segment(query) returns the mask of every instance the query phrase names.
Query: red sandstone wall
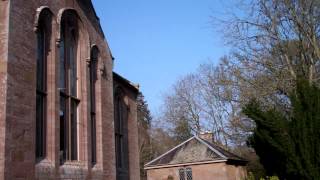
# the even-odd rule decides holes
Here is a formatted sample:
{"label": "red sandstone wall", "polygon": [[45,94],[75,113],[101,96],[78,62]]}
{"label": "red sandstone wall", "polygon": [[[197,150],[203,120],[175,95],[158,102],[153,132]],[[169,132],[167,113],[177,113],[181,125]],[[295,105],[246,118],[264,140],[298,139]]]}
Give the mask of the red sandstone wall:
{"label": "red sandstone wall", "polygon": [[[76,0],[61,0],[57,1],[47,0],[11,0],[10,17],[9,45],[7,54],[5,44],[7,36],[7,23],[4,19],[8,18],[8,1],[1,0],[0,5],[0,66],[0,102],[6,102],[5,106],[0,103],[0,179],[56,179],[60,178],[81,179],[89,178],[115,180],[114,138],[113,123],[112,62],[110,52],[105,40],[92,19],[96,18],[91,14],[83,11]],[[59,95],[56,82],[58,70],[57,65],[59,54],[57,43],[59,28],[57,22],[59,10],[67,7],[75,9],[79,15],[83,26],[78,54],[79,58],[79,88],[80,95],[79,120],[79,162],[69,162],[60,167],[58,154],[59,146],[59,123],[58,119]],[[36,35],[34,31],[34,26],[36,11],[40,6],[48,6],[53,14],[53,30],[48,61],[48,92],[47,155],[46,159],[37,164],[35,158],[35,117],[36,53]],[[99,69],[105,69],[106,76],[101,76],[101,71],[98,72],[97,93],[97,163],[93,168],[91,164],[89,114],[87,104],[88,97],[87,86],[87,59],[89,58],[90,44],[96,44],[100,50]],[[8,82],[6,88],[4,81],[7,77]],[[7,96],[4,93],[7,88]],[[6,60],[9,61],[6,67]]]}
{"label": "red sandstone wall", "polygon": [[[193,178],[193,180],[242,180],[246,175],[246,171],[244,167],[227,165],[226,163],[214,163],[212,164],[207,164],[199,165],[187,166],[192,168]],[[169,168],[153,169],[147,170],[147,174],[148,180],[167,180],[169,175],[171,175],[174,179],[175,180],[180,180],[179,177],[179,171],[180,167],[173,167]]]}
{"label": "red sandstone wall", "polygon": [[133,90],[134,87],[128,87],[128,84],[124,84],[124,82],[115,80],[117,81],[114,81],[114,86],[115,88],[120,86],[122,90],[124,90],[125,95],[124,100],[126,104],[129,108],[128,119],[128,135],[129,163],[129,174],[130,180],[140,180],[140,172],[139,165],[140,167],[139,158],[139,154],[138,137],[138,133],[137,112],[137,106],[136,102],[137,90]]}
{"label": "red sandstone wall", "polygon": [[9,26],[8,22],[9,14],[9,1],[0,1],[0,179],[4,179],[4,174],[5,168],[4,170],[5,154],[5,128],[6,124],[5,120],[6,114],[6,103],[5,105],[6,100],[7,88],[6,84],[7,76],[7,62],[8,40],[8,34]]}
{"label": "red sandstone wall", "polygon": [[139,158],[138,134],[137,119],[137,108],[135,95],[131,94],[129,101],[130,110],[128,118],[129,118],[128,123],[128,127],[129,127],[128,131],[129,151],[129,167],[130,179],[133,180],[139,180],[140,178],[140,170],[139,165],[140,167]]}

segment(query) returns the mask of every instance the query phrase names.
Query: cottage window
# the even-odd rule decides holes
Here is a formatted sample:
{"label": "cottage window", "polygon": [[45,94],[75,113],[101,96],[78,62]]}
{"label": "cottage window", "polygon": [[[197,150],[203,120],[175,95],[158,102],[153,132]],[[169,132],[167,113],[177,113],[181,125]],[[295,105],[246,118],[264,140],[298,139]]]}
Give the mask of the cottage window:
{"label": "cottage window", "polygon": [[44,10],[40,15],[37,30],[37,59],[36,66],[37,64],[36,73],[36,130],[36,158],[44,158],[46,154],[46,118],[47,84],[47,58],[48,48],[47,48],[49,40],[49,23],[51,20],[50,12],[48,10]]}
{"label": "cottage window", "polygon": [[186,169],[182,168],[180,169],[179,170],[179,176],[180,180],[185,180],[185,170]]}
{"label": "cottage window", "polygon": [[76,19],[73,15],[69,14],[62,19],[61,26],[60,52],[59,67],[59,80],[60,102],[60,158],[62,162],[66,160],[77,160],[77,130],[78,110],[78,106],[80,102],[77,92],[77,28]]}
{"label": "cottage window", "polygon": [[185,170],[186,174],[187,180],[192,180],[193,179],[192,176],[192,169],[190,168],[186,168],[186,172]]}
{"label": "cottage window", "polygon": [[179,176],[180,180],[192,180],[193,178],[192,173],[192,169],[190,168],[180,168],[179,171]]}
{"label": "cottage window", "polygon": [[90,106],[91,112],[90,110],[91,122],[91,144],[92,142],[91,149],[91,158],[93,166],[95,163],[96,165],[96,159],[97,161],[96,154],[96,97],[95,93],[96,91],[95,86],[97,78],[97,68],[98,54],[99,52],[97,47],[95,46],[94,46],[91,51],[91,60],[89,64],[89,71],[90,78],[89,82],[90,90],[89,88],[90,94]]}

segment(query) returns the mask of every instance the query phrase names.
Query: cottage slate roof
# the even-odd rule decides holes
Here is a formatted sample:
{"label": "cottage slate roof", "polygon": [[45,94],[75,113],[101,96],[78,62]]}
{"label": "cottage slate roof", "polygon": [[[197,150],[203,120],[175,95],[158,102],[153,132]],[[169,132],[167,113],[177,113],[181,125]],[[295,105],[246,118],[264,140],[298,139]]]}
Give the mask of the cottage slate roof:
{"label": "cottage slate roof", "polygon": [[217,162],[224,161],[231,164],[237,163],[238,164],[246,164],[247,161],[239,156],[232,153],[218,145],[212,142],[207,141],[198,137],[199,136],[193,136],[193,137],[180,144],[167,152],[151,161],[145,165],[145,168],[151,167],[171,165],[182,164],[192,163],[211,162]]}

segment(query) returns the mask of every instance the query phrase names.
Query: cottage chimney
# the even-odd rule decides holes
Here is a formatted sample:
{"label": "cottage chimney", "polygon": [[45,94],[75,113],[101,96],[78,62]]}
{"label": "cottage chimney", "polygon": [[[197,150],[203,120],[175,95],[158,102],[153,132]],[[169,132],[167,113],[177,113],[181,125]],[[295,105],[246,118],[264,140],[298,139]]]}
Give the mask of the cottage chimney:
{"label": "cottage chimney", "polygon": [[199,133],[198,137],[200,137],[200,138],[210,142],[213,142],[213,133],[208,131],[204,132]]}

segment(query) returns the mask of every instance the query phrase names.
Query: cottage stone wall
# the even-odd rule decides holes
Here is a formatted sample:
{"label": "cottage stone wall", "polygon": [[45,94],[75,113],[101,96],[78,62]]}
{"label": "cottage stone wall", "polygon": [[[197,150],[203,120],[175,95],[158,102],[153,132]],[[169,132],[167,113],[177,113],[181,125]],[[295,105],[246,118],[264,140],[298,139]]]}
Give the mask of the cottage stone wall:
{"label": "cottage stone wall", "polygon": [[[0,179],[6,179],[10,180],[19,179],[96,179],[116,180],[115,167],[113,99],[112,57],[97,18],[89,0],[3,0],[0,3]],[[78,67],[78,87],[79,97],[81,101],[79,105],[78,136],[78,161],[60,164],[59,157],[59,92],[57,88],[59,51],[60,19],[64,11],[74,11],[79,16],[79,43],[77,55]],[[47,114],[47,121],[46,158],[37,163],[35,156],[36,78],[36,33],[37,15],[44,7],[52,12],[52,29],[48,59],[47,85],[48,89]],[[88,106],[88,86],[89,80],[88,61],[90,57],[90,49],[93,44],[99,48],[98,79],[96,84],[97,162],[93,167],[91,161],[90,113]],[[136,107],[132,104],[132,118],[130,126],[130,147],[132,151],[130,155],[130,174],[133,180],[139,180],[139,164],[137,148],[137,135],[135,114]],[[130,103],[133,104],[133,99]]]}
{"label": "cottage stone wall", "polygon": [[[246,170],[244,166],[239,166],[229,165],[224,162],[219,163],[204,164],[198,165],[185,166],[192,168],[193,180],[243,180],[246,176]],[[147,170],[147,179],[150,180],[168,180],[168,177],[171,176],[173,177],[173,180],[180,180],[179,175],[179,169],[184,167],[171,167],[167,168],[151,169]]]}

